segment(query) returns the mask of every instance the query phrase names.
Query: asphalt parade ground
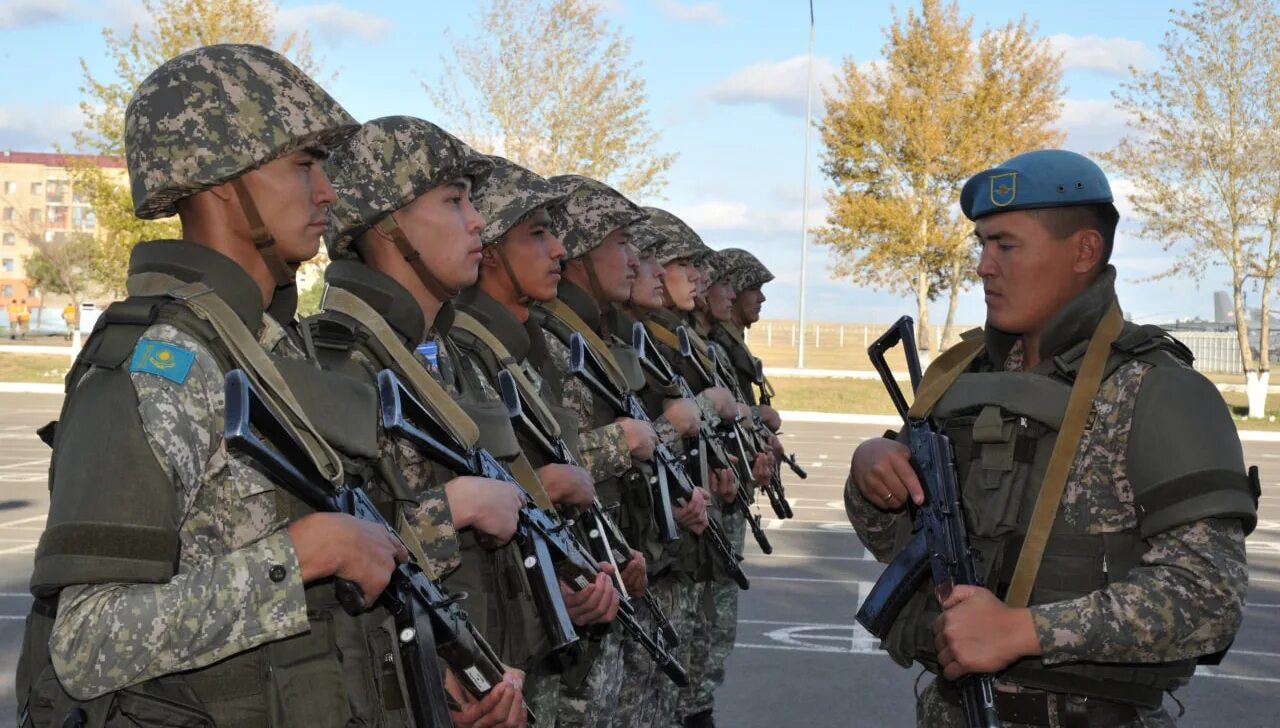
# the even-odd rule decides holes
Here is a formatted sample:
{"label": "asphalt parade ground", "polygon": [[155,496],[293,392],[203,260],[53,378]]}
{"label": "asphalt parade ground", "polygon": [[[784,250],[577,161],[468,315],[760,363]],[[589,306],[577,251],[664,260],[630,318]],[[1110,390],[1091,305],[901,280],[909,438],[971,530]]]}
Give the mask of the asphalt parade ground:
{"label": "asphalt parade ground", "polygon": [[[882,568],[863,549],[845,518],[841,497],[850,453],[863,438],[879,436],[884,426],[798,423],[785,426],[783,441],[810,474],[804,481],[784,471],[784,480],[796,517],[785,522],[764,519],[775,553],[764,556],[748,534],[746,568],[752,587],[742,595],[736,648],[728,663],[728,679],[715,700],[717,724],[723,727],[784,726],[907,728],[914,725],[914,685],[919,669],[900,669],[853,620],[858,604]],[[1186,707],[1180,726],[1260,728],[1280,725],[1280,487],[1280,443],[1245,442],[1246,461],[1261,468],[1263,487],[1259,527],[1248,541],[1251,583],[1244,624],[1230,654],[1220,666],[1201,668],[1190,686],[1177,694]],[[34,549],[44,525],[48,501],[46,484],[49,450],[34,434],[34,429],[57,416],[60,395],[0,394],[0,676],[0,725],[16,714],[13,678],[30,598],[27,587]],[[773,515],[765,502],[761,513]]]}

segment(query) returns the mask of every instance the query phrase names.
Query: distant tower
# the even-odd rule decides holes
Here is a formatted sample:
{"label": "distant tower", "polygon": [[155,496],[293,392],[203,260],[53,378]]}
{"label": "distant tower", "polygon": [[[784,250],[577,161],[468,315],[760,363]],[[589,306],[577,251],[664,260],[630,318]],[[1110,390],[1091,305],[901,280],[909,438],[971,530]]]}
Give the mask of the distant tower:
{"label": "distant tower", "polygon": [[1218,291],[1214,293],[1214,319],[1215,323],[1234,323],[1235,319],[1234,308],[1229,293],[1225,291]]}

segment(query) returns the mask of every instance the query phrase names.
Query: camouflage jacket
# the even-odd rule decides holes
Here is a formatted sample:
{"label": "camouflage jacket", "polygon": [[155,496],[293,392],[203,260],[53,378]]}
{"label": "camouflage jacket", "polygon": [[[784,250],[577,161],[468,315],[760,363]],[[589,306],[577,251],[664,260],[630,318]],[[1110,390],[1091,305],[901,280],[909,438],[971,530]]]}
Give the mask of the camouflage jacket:
{"label": "camouflage jacket", "polygon": [[[57,618],[50,641],[51,660],[61,681],[71,694],[83,700],[166,674],[203,667],[252,648],[303,632],[308,628],[306,602],[297,554],[285,528],[286,518],[277,512],[276,489],[263,475],[228,454],[223,437],[223,370],[211,352],[193,337],[166,323],[147,328],[138,347],[156,344],[182,358],[190,357],[190,368],[181,380],[135,367],[131,374],[143,428],[154,456],[178,492],[179,555],[176,574],[165,583],[110,583],[66,586],[60,593]],[[288,358],[303,358],[277,322],[265,315],[258,339],[265,350]]]}

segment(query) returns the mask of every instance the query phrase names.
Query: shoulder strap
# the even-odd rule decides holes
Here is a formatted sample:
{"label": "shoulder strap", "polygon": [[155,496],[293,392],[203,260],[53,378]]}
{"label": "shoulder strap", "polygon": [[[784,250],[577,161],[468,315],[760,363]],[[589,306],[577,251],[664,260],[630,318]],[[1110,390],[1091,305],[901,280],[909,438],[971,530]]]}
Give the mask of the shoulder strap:
{"label": "shoulder strap", "polygon": [[591,347],[593,351],[603,364],[614,386],[620,390],[629,389],[626,378],[621,367],[616,360],[608,346],[585,321],[580,318],[569,306],[558,299],[540,305],[552,316],[558,319],[575,332],[582,335],[586,344]]}
{"label": "shoulder strap", "polygon": [[367,329],[390,359],[386,364],[413,389],[414,393],[440,418],[455,438],[469,448],[475,446],[479,438],[479,432],[475,423],[438,383],[428,375],[424,367],[415,360],[385,320],[370,306],[357,296],[337,286],[329,285],[322,301],[322,310],[335,311],[348,316]]}
{"label": "shoulder strap", "polygon": [[1007,606],[1018,608],[1027,606],[1072,464],[1079,446],[1093,401],[1097,394],[1113,343],[1121,332],[1124,322],[1118,304],[1113,302],[1091,338],[1080,371],[1072,388],[1062,426],[1055,443],[1005,599]]}
{"label": "shoulder strap", "polygon": [[497,364],[510,373],[523,394],[525,402],[532,410],[531,415],[537,418],[541,426],[549,433],[557,437],[561,434],[558,421],[546,406],[537,388],[498,338],[476,319],[463,311],[456,311],[452,330],[460,330],[467,333],[492,352]]}
{"label": "shoulder strap", "polygon": [[135,295],[166,295],[190,309],[198,316],[211,324],[222,345],[226,347],[232,358],[248,375],[260,391],[285,417],[285,423],[305,448],[309,457],[331,483],[340,483],[344,477],[341,460],[311,421],[276,366],[240,318],[227,303],[203,283],[185,283],[174,277],[158,273],[131,275],[127,282],[128,291]]}
{"label": "shoulder strap", "polygon": [[924,374],[909,411],[909,416],[913,419],[922,419],[928,416],[938,401],[985,348],[985,342],[980,336],[962,341],[948,349],[932,362]]}

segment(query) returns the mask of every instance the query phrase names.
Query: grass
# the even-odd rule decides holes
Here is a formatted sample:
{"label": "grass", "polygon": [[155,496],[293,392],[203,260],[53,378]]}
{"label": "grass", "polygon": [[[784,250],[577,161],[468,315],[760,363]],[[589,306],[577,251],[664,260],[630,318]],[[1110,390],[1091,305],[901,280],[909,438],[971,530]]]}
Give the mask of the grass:
{"label": "grass", "polygon": [[69,357],[65,355],[43,355],[9,354],[0,354],[0,381],[7,382],[61,383],[70,365]]}

